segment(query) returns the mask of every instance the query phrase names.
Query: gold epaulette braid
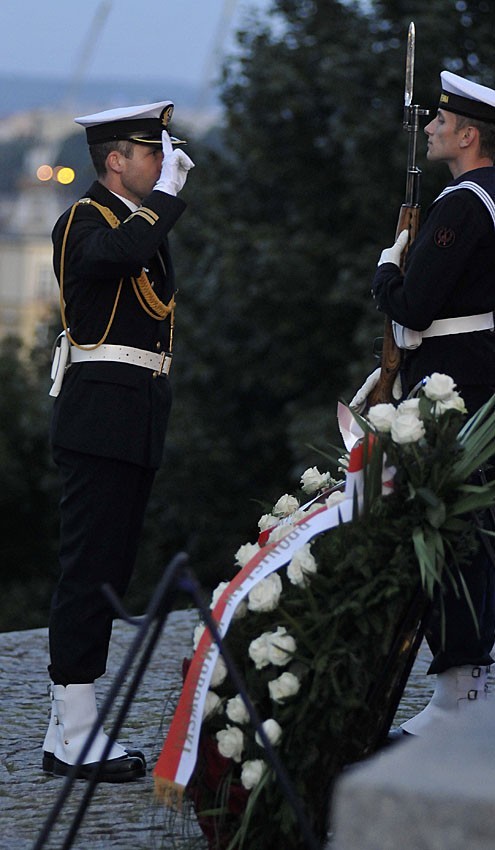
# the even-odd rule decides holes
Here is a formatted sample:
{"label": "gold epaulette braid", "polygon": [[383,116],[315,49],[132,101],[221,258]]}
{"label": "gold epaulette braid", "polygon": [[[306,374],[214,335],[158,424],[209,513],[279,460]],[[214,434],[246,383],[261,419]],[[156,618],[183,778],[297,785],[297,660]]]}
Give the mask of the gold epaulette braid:
{"label": "gold epaulette braid", "polygon": [[[62,243],[60,266],[60,306],[62,322],[66,335],[72,345],[79,349],[88,350],[96,349],[105,342],[113,322],[120,297],[124,278],[120,279],[117,292],[108,323],[101,339],[92,346],[83,346],[76,343],[70,333],[67,322],[65,308],[64,289],[65,253],[69,231],[77,208],[79,204],[90,204],[96,207],[110,226],[115,230],[121,223],[115,214],[108,208],[89,198],[83,198],[76,202],[71,208]],[[154,291],[144,268],[138,278],[131,277],[132,285],[139,304],[148,315],[157,320],[162,320],[169,315],[171,316],[171,334],[173,333],[174,317],[174,311],[176,303],[173,295],[168,304],[161,301]]]}

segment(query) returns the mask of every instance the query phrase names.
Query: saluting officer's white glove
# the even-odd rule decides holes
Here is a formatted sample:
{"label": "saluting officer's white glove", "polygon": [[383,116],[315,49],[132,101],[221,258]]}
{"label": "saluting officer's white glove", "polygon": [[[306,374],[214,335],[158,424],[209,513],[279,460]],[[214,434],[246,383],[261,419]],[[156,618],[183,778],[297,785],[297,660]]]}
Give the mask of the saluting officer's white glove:
{"label": "saluting officer's white glove", "polygon": [[[376,385],[379,379],[381,371],[381,367],[377,367],[367,378],[362,386],[357,392],[348,406],[359,412],[363,409],[369,395]],[[402,390],[400,375],[399,373],[395,379],[392,391],[393,397],[397,400],[401,398]]]}
{"label": "saluting officer's white glove", "polygon": [[179,149],[173,149],[169,134],[165,129],[162,133],[162,139],[163,159],[160,177],[154,187],[155,190],[161,191],[173,195],[177,195],[183,187],[186,181],[188,172],[195,165],[184,151]]}
{"label": "saluting officer's white glove", "polygon": [[400,268],[401,255],[407,244],[409,234],[407,229],[404,229],[399,235],[396,241],[392,247],[384,249],[382,252],[377,265],[379,266],[384,263],[388,262],[394,264]]}

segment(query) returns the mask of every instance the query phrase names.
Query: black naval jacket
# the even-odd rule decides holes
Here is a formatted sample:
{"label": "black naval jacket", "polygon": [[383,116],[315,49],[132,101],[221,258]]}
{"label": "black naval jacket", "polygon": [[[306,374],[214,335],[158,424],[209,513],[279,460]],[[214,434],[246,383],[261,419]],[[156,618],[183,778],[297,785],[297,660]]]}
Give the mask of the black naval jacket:
{"label": "black naval jacket", "polygon": [[[65,255],[64,291],[67,318],[71,335],[78,344],[87,345],[97,343],[105,331],[112,311],[120,279],[124,278],[121,295],[106,343],[123,345],[160,353],[167,350],[169,345],[170,319],[157,320],[149,316],[139,304],[130,281],[145,269],[158,297],[167,304],[175,291],[174,274],[166,236],[186,207],[183,200],[156,190],[144,199],[139,213],[131,214],[129,207],[96,180],[86,195],[111,210],[123,224],[113,230],[97,208],[90,204],[79,204],[69,231]],[[168,377],[153,377],[152,370],[122,363],[90,362],[71,365],[67,371],[60,394],[55,400],[51,428],[52,445],[94,455],[123,460],[152,470],[160,465],[171,400],[171,392]],[[52,236],[54,248],[54,267],[59,284],[62,242],[70,211],[66,211],[55,225]]]}
{"label": "black naval jacket", "polygon": [[[372,285],[378,309],[405,327],[420,331],[427,329],[434,320],[484,313],[495,310],[495,224],[488,208],[472,189],[455,189],[438,198],[431,206],[408,255],[404,278],[394,264],[385,263],[377,268]],[[433,371],[450,375],[458,386],[495,386],[495,333],[490,330],[423,339],[419,348],[405,352],[404,371],[409,390]],[[486,167],[467,172],[448,185],[447,190],[469,180],[480,186],[495,200],[495,167]]]}

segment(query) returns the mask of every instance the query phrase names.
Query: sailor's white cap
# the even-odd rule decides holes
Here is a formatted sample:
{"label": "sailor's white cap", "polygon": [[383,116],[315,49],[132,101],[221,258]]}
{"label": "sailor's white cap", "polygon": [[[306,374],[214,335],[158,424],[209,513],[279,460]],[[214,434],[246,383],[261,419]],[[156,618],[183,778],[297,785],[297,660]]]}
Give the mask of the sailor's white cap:
{"label": "sailor's white cap", "polygon": [[170,100],[149,104],[112,109],[90,115],[75,118],[74,121],[85,128],[88,144],[96,144],[109,141],[126,140],[149,145],[162,144],[162,131],[167,128],[173,114],[174,104]]}
{"label": "sailor's white cap", "polygon": [[495,124],[495,90],[485,86],[463,78],[451,72],[443,70],[441,76],[442,93],[440,97],[439,108],[475,119]]}

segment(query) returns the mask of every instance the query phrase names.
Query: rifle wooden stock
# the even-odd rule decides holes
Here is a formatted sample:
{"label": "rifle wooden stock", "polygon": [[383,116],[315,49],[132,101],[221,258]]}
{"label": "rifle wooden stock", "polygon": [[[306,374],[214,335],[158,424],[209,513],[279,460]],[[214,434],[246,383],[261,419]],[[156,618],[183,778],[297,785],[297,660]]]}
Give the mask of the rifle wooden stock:
{"label": "rifle wooden stock", "polygon": [[[367,403],[368,407],[381,403],[389,403],[393,401],[393,395],[392,391],[395,379],[399,370],[401,361],[401,351],[397,346],[394,339],[391,318],[385,317],[380,377],[377,383],[368,396]],[[396,233],[396,239],[401,232],[406,229],[409,231],[409,240],[401,258],[401,268],[403,268],[409,245],[415,240],[419,227],[420,206],[403,204],[400,210]]]}

